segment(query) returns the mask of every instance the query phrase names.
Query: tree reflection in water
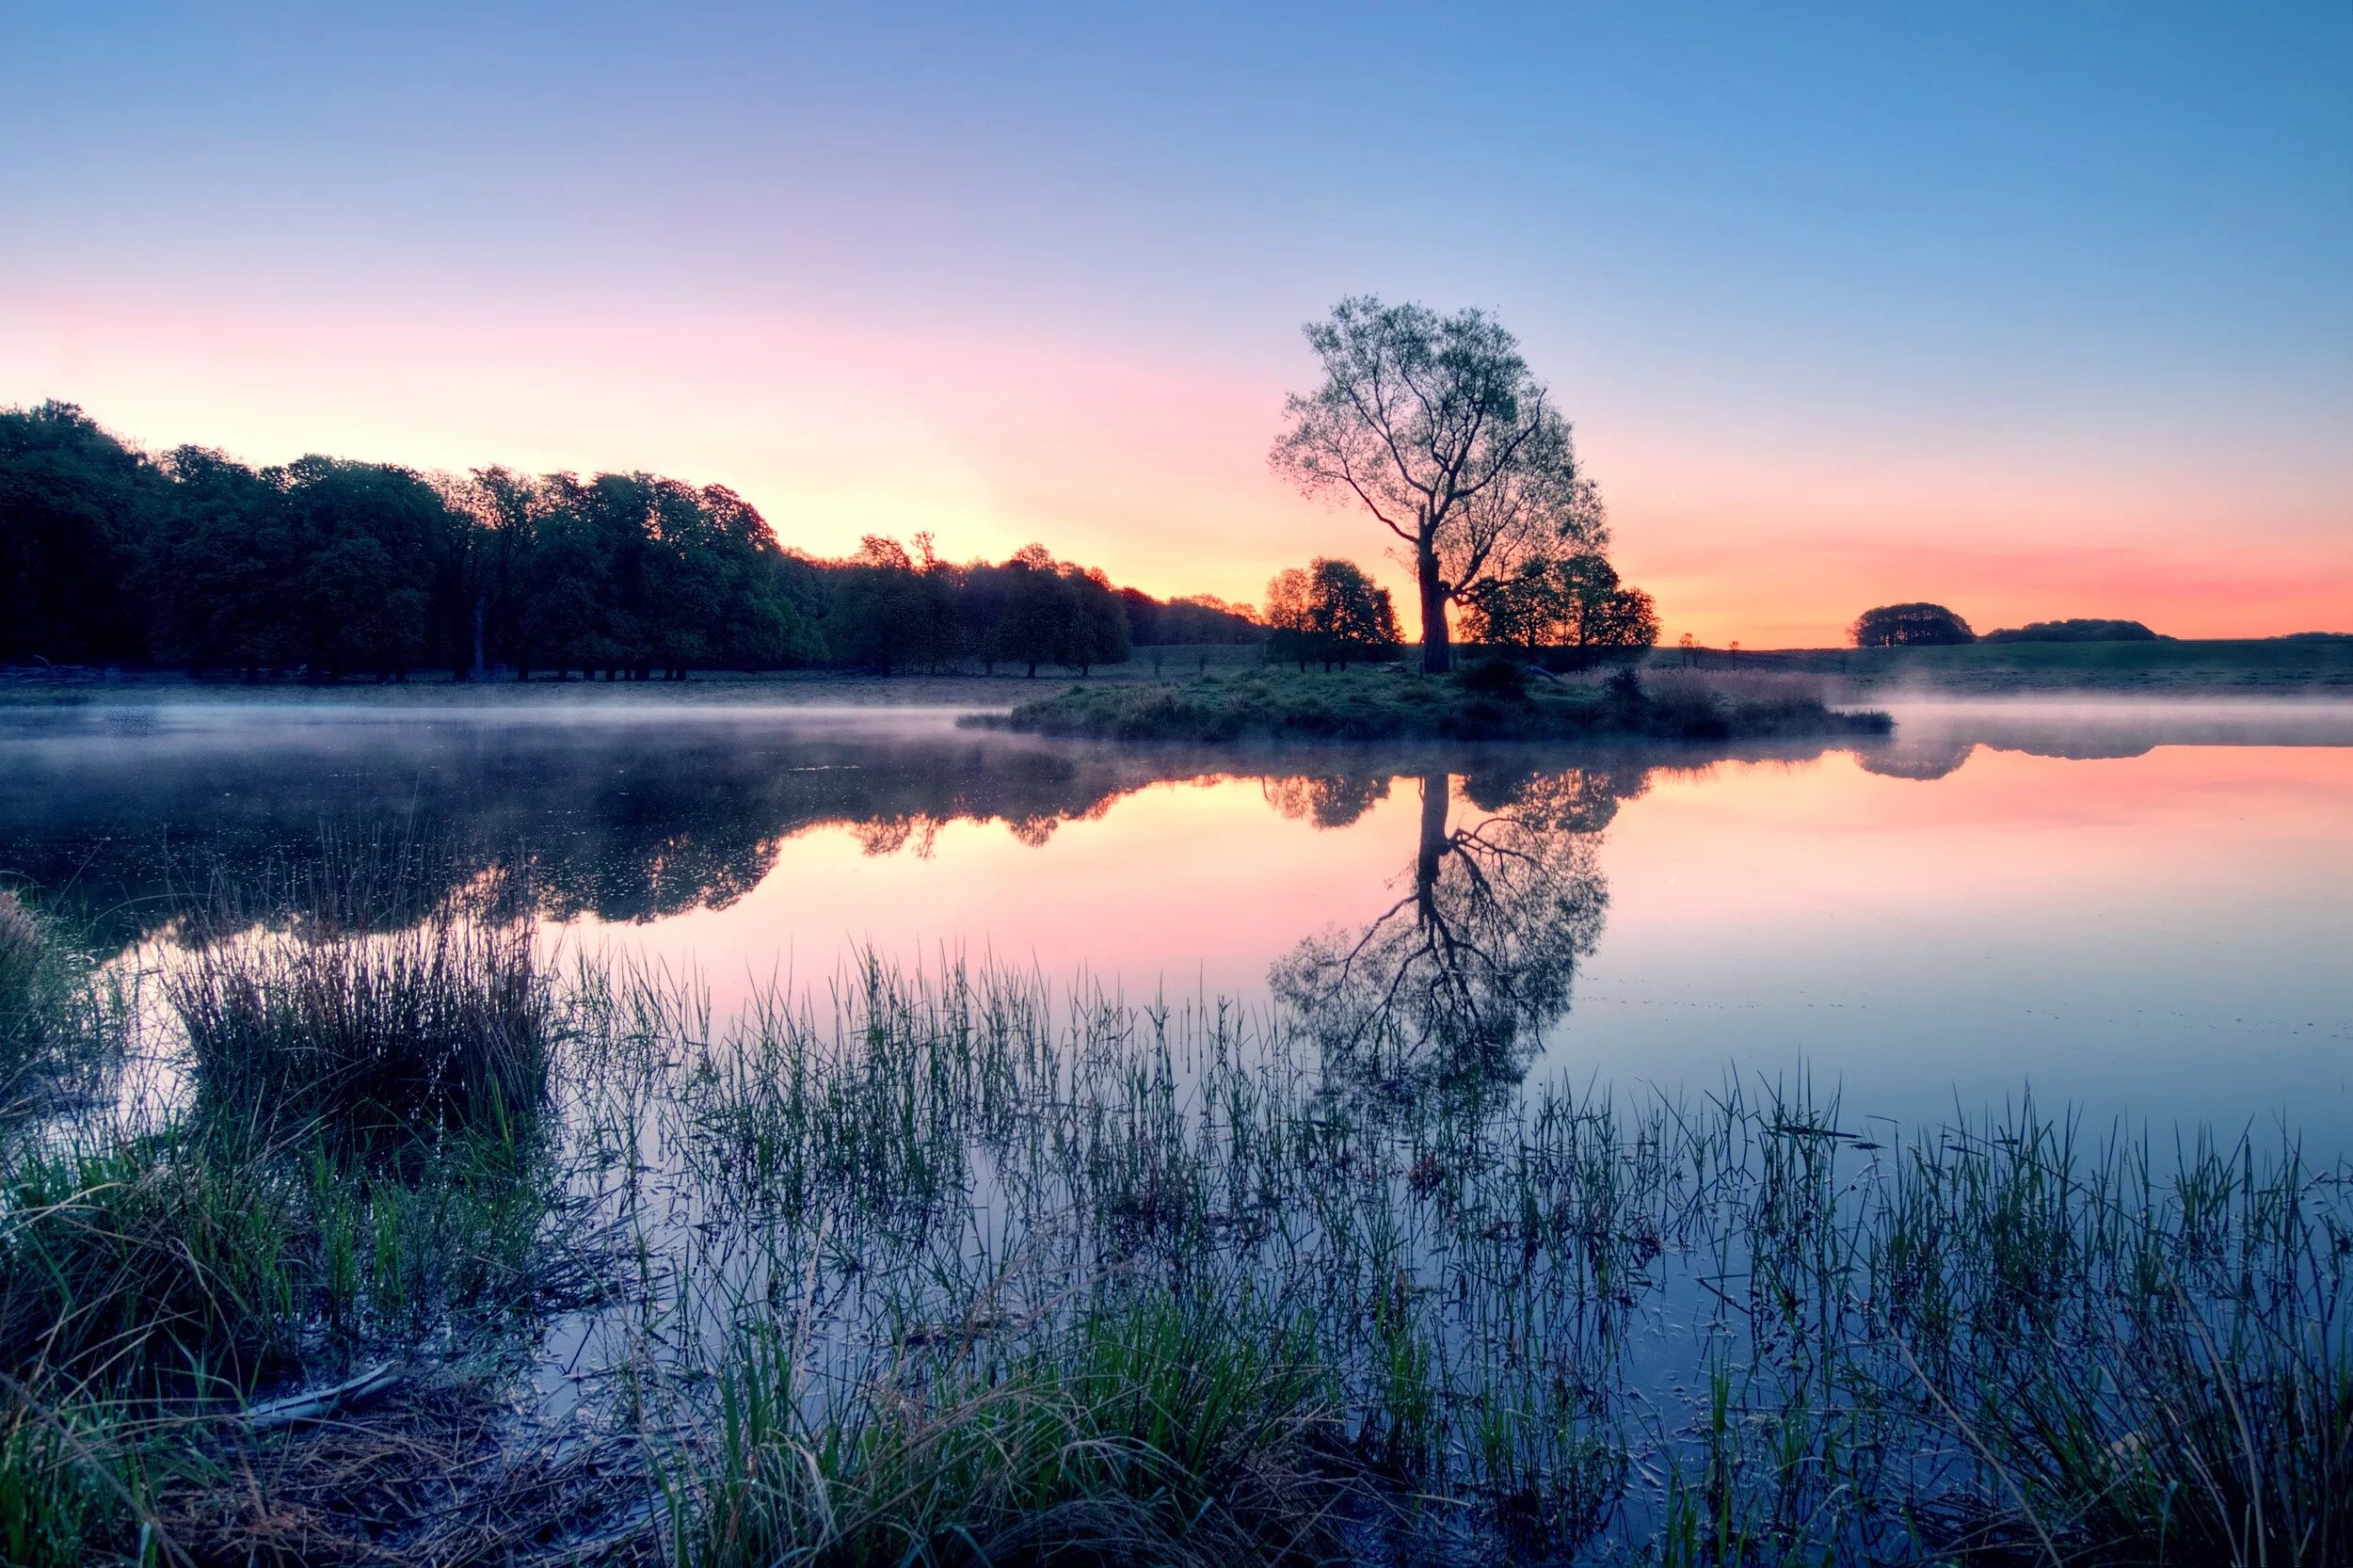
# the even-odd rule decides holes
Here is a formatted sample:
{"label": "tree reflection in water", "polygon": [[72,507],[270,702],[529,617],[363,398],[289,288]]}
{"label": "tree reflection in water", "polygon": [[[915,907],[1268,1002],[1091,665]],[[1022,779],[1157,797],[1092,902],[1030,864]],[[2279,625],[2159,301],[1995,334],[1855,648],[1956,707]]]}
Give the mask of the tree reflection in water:
{"label": "tree reflection in water", "polygon": [[1635,768],[1631,786],[1608,770],[1572,768],[1464,780],[1459,822],[1451,774],[1434,768],[1420,774],[1419,838],[1401,894],[1360,931],[1333,930],[1308,938],[1274,966],[1270,978],[1275,996],[1317,1036],[1336,1071],[1394,1090],[1516,1080],[1533,1057],[1544,1029],[1568,1012],[1577,967],[1598,943],[1609,898],[1596,845],[1620,799],[1640,790],[1642,771]]}

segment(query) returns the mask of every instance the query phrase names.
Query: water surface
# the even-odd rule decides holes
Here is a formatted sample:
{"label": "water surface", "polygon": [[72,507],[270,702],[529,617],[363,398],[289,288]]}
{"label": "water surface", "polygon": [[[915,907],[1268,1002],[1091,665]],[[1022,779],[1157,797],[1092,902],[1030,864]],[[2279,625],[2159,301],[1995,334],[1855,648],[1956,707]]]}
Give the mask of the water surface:
{"label": "water surface", "polygon": [[625,950],[704,975],[721,1004],[775,977],[821,986],[865,952],[902,962],[1010,963],[1141,1000],[1225,997],[1305,1016],[1332,1033],[1385,1026],[1421,1043],[1414,1069],[1705,1088],[1731,1073],[1838,1091],[1844,1121],[1924,1120],[2033,1096],[2096,1118],[2290,1127],[2321,1154],[2353,1146],[2353,712],[2316,705],[2030,705],[1906,709],[1892,741],[1736,750],[1305,750],[1212,755],[1048,743],[957,728],[952,714],[642,709],[592,714],[182,708],[21,712],[0,719],[0,869],[84,915],[112,949],[161,952],[222,868],[294,867],[364,840],[431,844],[450,894],[493,880],[526,896],[569,947]]}

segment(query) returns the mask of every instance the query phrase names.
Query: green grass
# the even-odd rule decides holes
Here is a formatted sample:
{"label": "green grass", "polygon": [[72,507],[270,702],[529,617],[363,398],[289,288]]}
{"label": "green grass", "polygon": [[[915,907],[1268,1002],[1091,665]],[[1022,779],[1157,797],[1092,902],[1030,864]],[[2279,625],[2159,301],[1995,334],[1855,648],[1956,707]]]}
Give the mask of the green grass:
{"label": "green grass", "polygon": [[[1734,654],[1712,649],[1701,653],[1702,668],[1838,677],[1864,693],[1916,690],[1964,694],[2071,693],[2159,696],[2341,696],[2353,692],[2353,639],[2270,638],[2089,643],[1995,643],[1894,648],[1755,650]],[[1661,652],[1653,659],[1662,663],[1674,655]]]}
{"label": "green grass", "polygon": [[1433,678],[1386,669],[1304,675],[1271,668],[1162,685],[1084,685],[1017,707],[1000,723],[1007,728],[1048,735],[1134,742],[1232,743],[1237,741],[1433,739],[1526,742],[1625,737],[1676,741],[1885,734],[1891,726],[1885,714],[1841,712],[1804,694],[1756,695],[1726,691],[1683,676],[1598,683],[1533,681],[1481,684],[1479,666],[1453,678]]}
{"label": "green grass", "polygon": [[758,1568],[776,1563],[885,1568],[1041,1561],[1214,1565],[1331,1561],[1362,1487],[1337,1450],[1339,1413],[1330,1383],[1282,1331],[1161,1299],[1102,1310],[1007,1349],[974,1348],[959,1336],[935,1348],[897,1348],[856,1390],[812,1419],[802,1395],[807,1370],[766,1320],[740,1329],[716,1374],[715,1418],[664,1477],[675,1560],[699,1568]]}

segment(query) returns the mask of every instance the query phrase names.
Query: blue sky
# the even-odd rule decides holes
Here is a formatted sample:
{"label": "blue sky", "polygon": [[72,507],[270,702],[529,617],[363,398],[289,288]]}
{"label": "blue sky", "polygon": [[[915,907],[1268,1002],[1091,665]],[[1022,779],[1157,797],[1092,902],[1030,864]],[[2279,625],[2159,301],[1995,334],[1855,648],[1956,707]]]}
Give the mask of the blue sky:
{"label": "blue sky", "polygon": [[262,8],[34,5],[12,10],[0,64],[0,403],[62,395],[153,445],[200,439],[265,460],[318,447],[426,465],[648,466],[739,486],[792,538],[821,552],[930,524],[952,552],[1000,552],[1032,536],[1158,586],[1250,597],[1272,570],[1318,551],[1378,553],[1361,523],[1287,495],[1262,466],[1283,392],[1308,376],[1297,325],[1352,291],[1494,308],[1561,396],[1612,504],[1624,563],[1659,592],[1671,631],[1819,641],[1871,597],[1945,597],[1983,624],[2043,614],[2130,614],[2211,632],[2297,630],[2353,584],[2353,7],[1069,8]]}

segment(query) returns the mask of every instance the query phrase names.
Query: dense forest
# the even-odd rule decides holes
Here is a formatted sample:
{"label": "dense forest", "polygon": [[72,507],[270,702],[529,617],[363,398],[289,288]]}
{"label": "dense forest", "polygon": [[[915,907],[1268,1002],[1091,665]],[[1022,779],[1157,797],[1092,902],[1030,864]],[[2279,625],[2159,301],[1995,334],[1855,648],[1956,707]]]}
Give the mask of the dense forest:
{"label": "dense forest", "polygon": [[767,669],[827,664],[891,671],[1055,664],[1080,670],[1128,658],[1130,644],[1246,642],[1264,634],[1249,611],[1208,597],[1161,601],[1031,546],[1002,563],[940,561],[920,534],[913,550],[877,535],[846,560],[820,560],[783,546],[760,513],[731,490],[641,473],[528,475],[494,467],[458,477],[320,456],[258,470],[213,450],[187,445],[153,457],[120,441],[70,404],[0,411],[0,663],[127,664],[263,677],[398,679],[435,668],[456,677],[581,675],[640,680],[702,668]]}

